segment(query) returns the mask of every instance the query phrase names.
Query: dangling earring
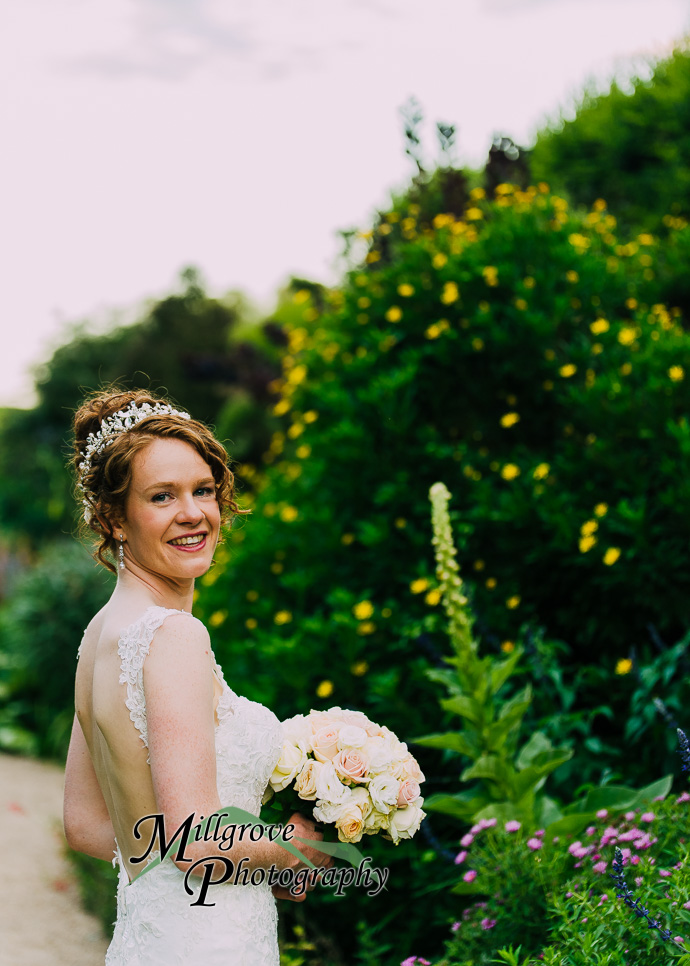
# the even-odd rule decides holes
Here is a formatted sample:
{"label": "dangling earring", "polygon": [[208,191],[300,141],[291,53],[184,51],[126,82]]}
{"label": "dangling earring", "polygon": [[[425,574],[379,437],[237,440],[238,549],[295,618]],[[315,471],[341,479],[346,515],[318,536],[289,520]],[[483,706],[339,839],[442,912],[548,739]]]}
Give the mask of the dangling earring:
{"label": "dangling earring", "polygon": [[123,540],[123,536],[124,535],[120,534],[119,559],[119,569],[124,571],[125,567],[124,557]]}

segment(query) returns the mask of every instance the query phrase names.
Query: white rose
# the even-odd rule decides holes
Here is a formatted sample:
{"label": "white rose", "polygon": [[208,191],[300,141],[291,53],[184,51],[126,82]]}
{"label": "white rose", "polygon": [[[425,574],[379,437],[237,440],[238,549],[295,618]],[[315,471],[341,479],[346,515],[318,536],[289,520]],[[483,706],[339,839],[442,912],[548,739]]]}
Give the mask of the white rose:
{"label": "white rose", "polygon": [[404,808],[398,809],[391,813],[389,817],[389,821],[388,832],[394,843],[398,844],[400,840],[412,838],[419,828],[422,820],[426,814],[420,807],[424,800],[420,798],[417,803],[411,804]]}
{"label": "white rose", "polygon": [[311,751],[311,743],[312,731],[310,722],[306,716],[298,714],[282,722],[283,734],[284,738],[296,744],[302,743],[308,752]]}
{"label": "white rose", "polygon": [[369,814],[365,817],[364,826],[364,832],[367,834],[374,834],[381,830],[388,830],[390,819],[389,815],[373,807]]}
{"label": "white rose", "polygon": [[303,744],[295,744],[290,741],[284,741],[281,757],[276,765],[270,780],[271,787],[277,792],[286,788],[300,771],[307,760],[307,753]]}
{"label": "white rose", "polygon": [[373,810],[373,804],[370,796],[366,788],[359,786],[351,789],[351,794],[348,800],[356,804],[362,812],[363,818],[366,818]]}
{"label": "white rose", "polygon": [[390,774],[383,773],[373,777],[369,784],[368,788],[374,807],[380,811],[388,813],[397,803],[400,786],[400,782]]}
{"label": "white rose", "polygon": [[313,810],[313,816],[316,821],[326,824],[334,824],[338,818],[342,813],[343,809],[349,802],[351,795],[350,789],[343,786],[346,794],[343,801],[335,803],[324,801],[318,801]]}
{"label": "white rose", "polygon": [[393,774],[397,778],[402,778],[402,763],[404,759],[400,754],[397,739],[392,740],[389,736],[380,735],[369,738],[364,748],[365,753],[369,761],[368,775],[373,775],[385,773]]}
{"label": "white rose", "polygon": [[368,738],[365,730],[359,727],[346,724],[340,728],[337,744],[340,751],[347,748],[358,749],[362,749],[367,742]]}
{"label": "white rose", "polygon": [[316,795],[320,802],[325,802],[331,804],[338,804],[344,802],[349,796],[349,788],[342,784],[337,775],[333,763],[328,760],[319,771],[316,780]]}
{"label": "white rose", "polygon": [[358,711],[346,710],[343,713],[343,720],[345,724],[357,727],[367,731],[367,729],[374,726],[378,732],[378,725],[374,725],[364,713]]}
{"label": "white rose", "polygon": [[316,783],[319,772],[324,767],[322,763],[312,759],[308,759],[297,778],[295,782],[295,789],[301,799],[308,800],[314,800],[317,798],[316,789]]}

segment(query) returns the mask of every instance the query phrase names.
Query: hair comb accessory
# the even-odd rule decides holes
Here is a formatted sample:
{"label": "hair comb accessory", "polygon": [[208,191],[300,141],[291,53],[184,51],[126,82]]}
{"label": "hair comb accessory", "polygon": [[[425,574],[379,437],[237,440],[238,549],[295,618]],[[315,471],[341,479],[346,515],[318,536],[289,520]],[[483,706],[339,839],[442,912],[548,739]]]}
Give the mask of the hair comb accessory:
{"label": "hair comb accessory", "polygon": [[[136,404],[132,401],[127,408],[119,411],[101,421],[101,428],[97,434],[90,433],[86,442],[85,450],[79,452],[83,459],[78,468],[79,474],[78,486],[86,495],[89,491],[83,484],[83,479],[91,469],[93,456],[102,454],[107,447],[113,443],[118,436],[132,428],[145,419],[152,416],[169,415],[175,415],[185,419],[191,419],[190,414],[176,409],[164,403],[157,403],[153,406],[149,403]],[[84,518],[88,524],[93,516],[92,506],[86,497],[83,501],[84,509]]]}

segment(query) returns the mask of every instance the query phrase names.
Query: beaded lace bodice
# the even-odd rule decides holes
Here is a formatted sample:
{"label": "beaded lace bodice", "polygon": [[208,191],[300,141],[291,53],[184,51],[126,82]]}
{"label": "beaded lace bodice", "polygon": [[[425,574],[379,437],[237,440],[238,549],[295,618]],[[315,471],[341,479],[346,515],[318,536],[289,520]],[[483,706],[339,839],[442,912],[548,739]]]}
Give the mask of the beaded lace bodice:
{"label": "beaded lace bodice", "polygon": [[[223,883],[211,888],[206,901],[216,903],[212,906],[192,906],[199,893],[200,879],[190,878],[195,894],[189,897],[184,888],[184,872],[167,860],[130,884],[118,847],[112,864],[119,864],[116,929],[106,956],[106,966],[222,966],[232,963],[244,966],[279,966],[276,903],[267,881],[255,886]],[[236,694],[226,683],[222,672],[211,651],[216,673],[223,688],[216,710],[215,742],[218,792],[222,806],[237,806],[259,816],[263,794],[282,750],[282,731],[278,719],[267,707]],[[145,747],[149,747],[142,670],[155,633],[168,615],[185,612],[153,606],[123,632],[117,645],[121,664],[120,684],[126,684],[126,707]]]}

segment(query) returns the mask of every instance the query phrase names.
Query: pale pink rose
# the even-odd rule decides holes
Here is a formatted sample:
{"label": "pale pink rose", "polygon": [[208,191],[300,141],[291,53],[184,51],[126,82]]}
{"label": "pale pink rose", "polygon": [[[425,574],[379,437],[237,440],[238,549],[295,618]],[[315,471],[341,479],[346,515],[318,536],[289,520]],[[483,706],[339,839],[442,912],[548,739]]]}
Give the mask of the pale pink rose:
{"label": "pale pink rose", "polygon": [[420,795],[421,791],[418,782],[410,779],[405,779],[402,783],[399,789],[397,803],[398,807],[404,807],[414,802]]}
{"label": "pale pink rose", "polygon": [[338,830],[338,836],[339,840],[352,843],[360,841],[364,832],[364,817],[361,809],[357,803],[352,801],[349,801],[340,806],[339,813],[335,821],[335,826]]}
{"label": "pale pink rose", "polygon": [[368,768],[368,762],[364,755],[359,751],[354,749],[342,749],[332,760],[332,762],[337,774],[341,779],[359,782],[365,778]]}
{"label": "pale pink rose", "polygon": [[312,740],[313,751],[315,758],[319,761],[324,762],[332,760],[338,753],[337,741],[338,741],[338,729],[332,725],[326,725],[314,733]]}
{"label": "pale pink rose", "polygon": [[407,779],[411,779],[419,783],[425,780],[425,778],[416,760],[409,752],[402,761],[402,776],[403,780]]}

